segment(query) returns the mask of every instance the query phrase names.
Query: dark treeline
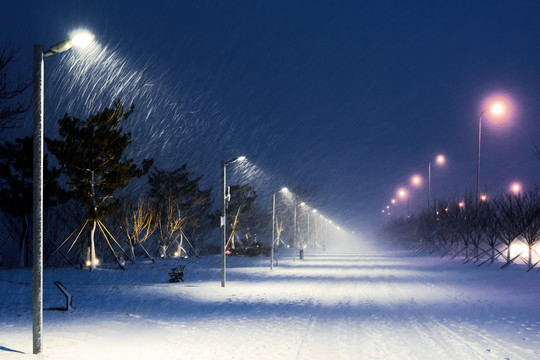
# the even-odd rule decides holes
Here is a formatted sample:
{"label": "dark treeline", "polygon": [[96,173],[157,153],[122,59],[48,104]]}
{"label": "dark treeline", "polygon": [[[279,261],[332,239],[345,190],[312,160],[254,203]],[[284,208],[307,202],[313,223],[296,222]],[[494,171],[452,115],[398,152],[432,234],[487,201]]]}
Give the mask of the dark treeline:
{"label": "dark treeline", "polygon": [[505,267],[519,260],[528,264],[530,270],[539,264],[540,255],[534,247],[540,240],[540,194],[538,186],[534,185],[518,193],[502,193],[492,198],[476,200],[474,195],[465,196],[465,200],[459,202],[450,200],[437,202],[433,208],[424,210],[407,218],[398,218],[390,220],[384,227],[384,232],[387,237],[410,249],[425,251],[454,259],[460,258],[467,262],[475,262],[482,264],[502,261]]}
{"label": "dark treeline", "polygon": [[[123,269],[126,261],[136,262],[138,257],[157,258],[177,257],[219,251],[219,237],[208,234],[219,226],[220,211],[211,212],[214,202],[211,196],[212,188],[201,188],[202,176],[190,171],[185,164],[175,169],[158,168],[152,159],[135,160],[125,155],[132,142],[131,133],[123,128],[136,108],[132,105],[126,110],[120,101],[116,101],[111,108],[107,107],[83,120],[67,114],[58,121],[59,135],[57,139],[46,139],[48,153],[45,159],[44,210],[44,260],[46,265],[59,265],[70,264],[93,269],[101,262],[115,262]],[[32,194],[33,144],[31,136],[0,144],[0,216],[2,236],[0,240],[0,264],[11,266],[29,266],[32,250]],[[256,206],[257,193],[249,184],[231,185],[231,200],[227,226],[231,237],[228,246],[244,248],[255,241],[261,225],[269,222],[258,219],[266,214]],[[137,185],[132,184],[138,178]]]}

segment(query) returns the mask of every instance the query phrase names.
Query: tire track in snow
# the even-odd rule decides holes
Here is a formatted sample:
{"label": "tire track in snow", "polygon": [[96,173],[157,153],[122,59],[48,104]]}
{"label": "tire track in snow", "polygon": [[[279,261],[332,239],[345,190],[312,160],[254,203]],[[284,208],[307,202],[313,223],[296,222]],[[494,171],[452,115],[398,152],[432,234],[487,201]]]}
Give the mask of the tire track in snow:
{"label": "tire track in snow", "polygon": [[[471,359],[475,359],[486,358],[486,356],[498,356],[494,354],[506,354],[508,350],[495,341],[477,331],[456,322],[450,321],[451,324],[468,333],[470,336],[464,336],[449,328],[449,326],[442,323],[433,315],[429,316],[423,313],[418,310],[419,304],[416,303],[413,298],[400,289],[395,285],[397,278],[390,273],[389,269],[379,264],[380,269],[391,281],[384,282],[388,294],[394,301],[398,301],[398,294],[402,294],[401,299],[409,297],[412,300],[403,305],[408,323],[414,327],[416,331],[423,339],[431,342],[443,350],[447,354],[449,358],[463,359],[462,352],[456,352],[453,348],[457,346],[465,347],[472,356]],[[481,344],[477,342],[473,343],[466,339],[474,339],[480,338],[489,344],[490,349],[478,350],[477,348]],[[512,359],[525,360],[527,359],[512,353]],[[448,344],[451,340],[454,344]],[[456,356],[456,353],[461,354]]]}

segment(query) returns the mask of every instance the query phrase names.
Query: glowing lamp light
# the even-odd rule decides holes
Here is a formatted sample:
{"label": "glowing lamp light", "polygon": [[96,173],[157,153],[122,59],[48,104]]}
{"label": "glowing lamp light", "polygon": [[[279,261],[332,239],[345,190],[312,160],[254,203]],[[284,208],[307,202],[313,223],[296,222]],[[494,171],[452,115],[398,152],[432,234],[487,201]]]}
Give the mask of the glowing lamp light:
{"label": "glowing lamp light", "polygon": [[94,39],[95,38],[94,34],[91,33],[85,30],[78,30],[73,33],[69,41],[73,46],[80,47],[85,47],[91,43]]}
{"label": "glowing lamp light", "polygon": [[396,204],[396,199],[391,199],[391,204]]}
{"label": "glowing lamp light", "polygon": [[388,209],[391,207],[388,205],[385,207]]}
{"label": "glowing lamp light", "polygon": [[317,213],[317,211],[318,210],[314,209],[313,208],[312,213]]}
{"label": "glowing lamp light", "polygon": [[421,176],[417,175],[413,175],[411,178],[411,184],[414,186],[420,186],[422,182],[422,180]]}
{"label": "glowing lamp light", "polygon": [[399,188],[401,189],[398,189],[397,195],[401,198],[406,198],[407,196],[407,190],[403,188]]}
{"label": "glowing lamp light", "polygon": [[237,161],[241,161],[240,162],[245,160],[247,158],[245,156],[241,156],[237,158]]}
{"label": "glowing lamp light", "polygon": [[90,267],[91,265],[91,261],[89,260],[86,261],[86,266]]}
{"label": "glowing lamp light", "polygon": [[444,155],[438,155],[435,160],[436,160],[436,163],[441,165],[445,163],[446,161],[446,159]]}
{"label": "glowing lamp light", "polygon": [[289,191],[287,187],[283,187],[280,191],[284,192],[288,192]]}
{"label": "glowing lamp light", "polygon": [[522,189],[521,183],[515,182],[510,185],[510,190],[513,194],[517,195],[521,193]]}
{"label": "glowing lamp light", "polygon": [[94,263],[94,265],[99,265],[99,259],[97,258],[95,258]]}
{"label": "glowing lamp light", "polygon": [[383,213],[385,213],[385,210],[383,209],[380,211]]}
{"label": "glowing lamp light", "polygon": [[179,257],[179,252],[178,251],[174,253],[175,258],[176,257]]}
{"label": "glowing lamp light", "polygon": [[503,114],[504,110],[504,106],[500,103],[497,102],[491,106],[491,112],[495,115],[499,115]]}
{"label": "glowing lamp light", "polygon": [[487,196],[486,194],[482,194],[480,197],[480,200],[484,202],[487,201]]}
{"label": "glowing lamp light", "polygon": [[515,117],[515,107],[514,102],[511,97],[507,94],[503,93],[499,93],[491,96],[484,100],[482,104],[482,108],[484,109],[482,113],[488,115],[488,121],[494,125],[499,126],[505,125],[510,125]]}
{"label": "glowing lamp light", "polygon": [[301,202],[303,203],[300,203],[300,206],[306,206],[305,202]]}
{"label": "glowing lamp light", "polygon": [[460,208],[463,208],[465,204],[463,203],[465,202],[459,202],[458,205]]}

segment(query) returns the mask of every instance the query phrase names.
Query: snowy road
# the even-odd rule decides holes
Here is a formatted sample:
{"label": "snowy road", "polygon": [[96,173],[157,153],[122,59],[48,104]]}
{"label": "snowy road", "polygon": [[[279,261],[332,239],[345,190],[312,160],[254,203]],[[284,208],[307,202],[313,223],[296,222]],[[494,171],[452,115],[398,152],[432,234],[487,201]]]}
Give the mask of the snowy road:
{"label": "snowy road", "polygon": [[[268,268],[268,258],[228,258],[228,281],[226,289],[219,286],[219,258],[212,256],[187,262],[185,284],[168,284],[166,272],[176,261],[131,265],[127,271],[104,269],[91,273],[70,269],[47,269],[45,275],[45,306],[58,306],[63,302],[52,282],[60,279],[74,294],[76,310],[68,312],[45,311],[44,346],[46,359],[273,359],[540,359],[540,275],[516,266],[504,271],[494,265],[487,267],[402,252],[367,254],[308,254],[305,260],[293,262],[284,258],[272,272]],[[29,270],[1,270],[0,275],[0,359],[31,359],[31,278]]]}

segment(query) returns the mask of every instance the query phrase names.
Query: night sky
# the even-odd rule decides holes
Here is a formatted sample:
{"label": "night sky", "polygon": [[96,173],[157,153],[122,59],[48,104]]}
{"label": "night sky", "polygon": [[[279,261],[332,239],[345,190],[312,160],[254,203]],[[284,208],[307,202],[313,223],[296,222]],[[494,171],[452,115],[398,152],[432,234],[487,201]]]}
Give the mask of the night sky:
{"label": "night sky", "polygon": [[[20,47],[17,66],[22,75],[31,74],[32,44],[41,43],[46,48],[68,37],[71,30],[84,27],[96,35],[95,53],[101,56],[83,55],[74,50],[45,59],[45,100],[46,136],[55,137],[56,121],[66,112],[82,118],[112,103],[117,97],[137,105],[130,127],[133,134],[133,157],[156,157],[158,167],[173,169],[187,162],[190,168],[204,175],[207,184],[219,189],[220,162],[245,154],[250,163],[231,166],[231,182],[249,182],[257,188],[263,206],[270,206],[270,193],[283,187],[319,189],[311,205],[349,230],[362,231],[385,220],[381,212],[400,186],[406,186],[414,172],[427,177],[428,162],[441,152],[448,158],[444,167],[433,167],[432,195],[437,198],[460,197],[475,190],[478,117],[483,109],[483,101],[494,93],[512,97],[513,109],[509,121],[494,126],[487,115],[483,120],[481,187],[491,194],[506,190],[510,182],[539,183],[540,160],[535,156],[535,144],[540,145],[540,1],[322,1],[91,1],[11,1],[3,3],[0,39]],[[411,209],[427,204],[426,183],[411,193]],[[403,204],[392,210],[397,215],[404,215]],[[22,133],[31,134],[30,116]]]}

